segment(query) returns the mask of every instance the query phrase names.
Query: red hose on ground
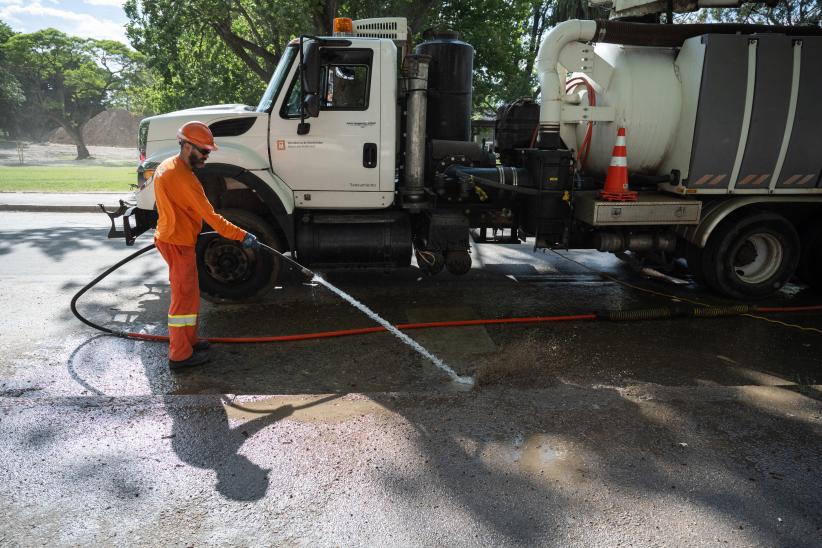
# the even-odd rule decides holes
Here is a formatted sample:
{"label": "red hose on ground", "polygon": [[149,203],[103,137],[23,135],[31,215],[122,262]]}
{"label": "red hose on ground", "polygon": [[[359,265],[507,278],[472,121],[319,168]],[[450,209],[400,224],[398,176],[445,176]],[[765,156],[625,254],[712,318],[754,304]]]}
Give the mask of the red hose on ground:
{"label": "red hose on ground", "polygon": [[[401,330],[425,329],[434,328],[486,325],[536,323],[573,321],[590,321],[599,319],[596,313],[553,316],[545,316],[514,318],[486,319],[464,320],[399,324],[394,326]],[[213,343],[259,343],[295,341],[350,336],[388,331],[380,325],[371,327],[302,334],[261,337],[213,337],[205,339]],[[822,304],[812,306],[782,307],[758,307],[755,312],[764,313],[782,313],[822,311]],[[129,332],[125,334],[130,338],[151,341],[168,341],[168,336],[146,334]]]}
{"label": "red hose on ground", "polygon": [[[396,324],[397,329],[404,330],[481,325],[523,323],[533,323],[567,321],[597,320],[596,314],[583,314],[577,315],[534,317],[514,318],[465,320],[434,322],[425,322],[406,324]],[[296,341],[356,335],[388,331],[380,325],[371,327],[303,334],[260,337],[237,338],[227,337],[214,337],[206,339],[210,342],[217,343],[258,343]],[[136,339],[154,341],[167,341],[169,337],[161,335],[153,335],[129,332],[127,337]]]}

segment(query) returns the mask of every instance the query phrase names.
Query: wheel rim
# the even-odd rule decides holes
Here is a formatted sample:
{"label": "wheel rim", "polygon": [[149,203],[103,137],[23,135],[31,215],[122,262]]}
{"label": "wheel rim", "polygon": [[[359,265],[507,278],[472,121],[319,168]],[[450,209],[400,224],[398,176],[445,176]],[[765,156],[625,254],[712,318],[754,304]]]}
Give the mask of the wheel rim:
{"label": "wheel rim", "polygon": [[755,284],[767,281],[779,271],[783,260],[783,248],[778,238],[771,234],[761,233],[751,235],[740,245],[735,254],[733,264],[734,272],[744,283]]}
{"label": "wheel rim", "polygon": [[245,280],[252,274],[255,264],[255,259],[253,251],[244,249],[237,243],[222,239],[216,238],[207,244],[203,257],[203,263],[212,278],[221,283],[231,283]]}

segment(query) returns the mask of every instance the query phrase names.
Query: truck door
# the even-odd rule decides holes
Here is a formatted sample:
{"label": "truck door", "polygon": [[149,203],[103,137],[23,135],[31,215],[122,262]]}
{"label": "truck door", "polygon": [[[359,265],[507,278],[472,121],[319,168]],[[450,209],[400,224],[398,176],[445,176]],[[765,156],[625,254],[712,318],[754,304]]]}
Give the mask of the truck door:
{"label": "truck door", "polygon": [[381,115],[379,43],[374,42],[374,47],[321,47],[320,54],[322,69],[320,87],[320,113],[318,117],[305,119],[311,124],[307,135],[296,134],[300,118],[300,79],[296,61],[282,99],[272,112],[270,143],[273,170],[295,192],[295,205],[302,207],[385,207],[391,204],[391,193],[380,192]]}

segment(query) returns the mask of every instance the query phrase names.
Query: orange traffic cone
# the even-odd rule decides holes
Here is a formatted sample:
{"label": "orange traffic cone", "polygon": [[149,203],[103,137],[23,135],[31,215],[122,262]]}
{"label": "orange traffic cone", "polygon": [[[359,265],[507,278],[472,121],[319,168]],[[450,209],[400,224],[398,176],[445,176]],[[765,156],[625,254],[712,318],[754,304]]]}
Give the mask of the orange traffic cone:
{"label": "orange traffic cone", "polygon": [[626,133],[625,128],[619,127],[616,142],[614,147],[603,190],[599,194],[600,199],[611,201],[637,201],[637,193],[629,190],[628,183],[627,148],[626,147]]}

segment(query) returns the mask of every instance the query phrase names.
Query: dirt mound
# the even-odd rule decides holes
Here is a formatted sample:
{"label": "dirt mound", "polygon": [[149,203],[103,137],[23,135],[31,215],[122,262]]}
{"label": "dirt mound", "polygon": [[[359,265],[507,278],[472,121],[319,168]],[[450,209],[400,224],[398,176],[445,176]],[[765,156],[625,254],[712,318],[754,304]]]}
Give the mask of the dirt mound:
{"label": "dirt mound", "polygon": [[[137,148],[137,135],[139,122],[143,116],[134,114],[122,109],[113,109],[102,112],[87,122],[83,131],[87,146],[103,146]],[[48,142],[63,144],[74,144],[62,128],[58,128],[48,135]]]}

